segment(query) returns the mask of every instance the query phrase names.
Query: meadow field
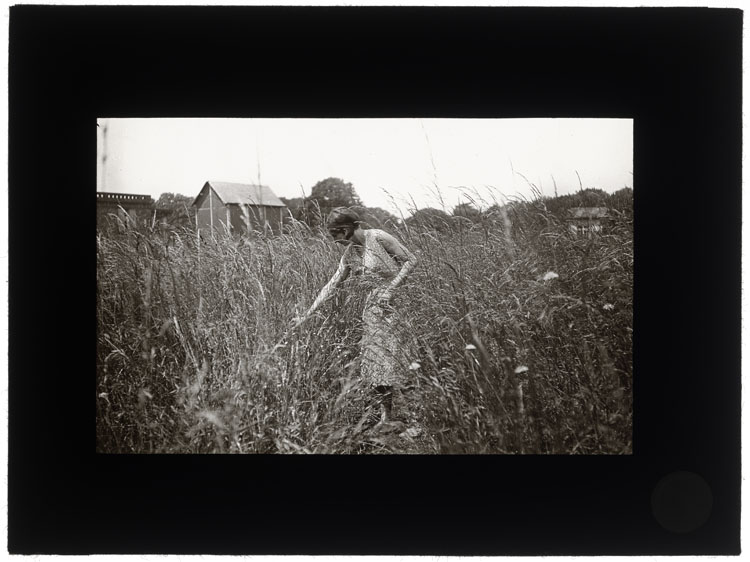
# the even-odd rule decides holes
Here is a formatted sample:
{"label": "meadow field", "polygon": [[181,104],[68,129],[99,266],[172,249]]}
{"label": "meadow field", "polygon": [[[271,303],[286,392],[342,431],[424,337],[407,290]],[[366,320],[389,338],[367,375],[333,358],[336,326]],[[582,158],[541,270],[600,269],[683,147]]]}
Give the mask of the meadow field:
{"label": "meadow field", "polygon": [[125,228],[97,235],[97,269],[96,448],[101,453],[524,454],[632,454],[633,215],[613,209],[611,222],[602,233],[588,237],[571,234],[564,220],[541,200],[521,202],[504,213],[483,215],[477,220],[453,218],[442,227],[417,224],[385,227],[416,254],[420,264],[393,298],[406,324],[402,337],[410,355],[404,367],[406,383],[397,395],[396,407],[407,417],[407,431],[384,435],[364,423],[370,398],[357,376],[359,297],[345,287],[298,331],[288,332],[290,320],[308,307],[336,267],[342,251],[322,232],[295,221],[280,235],[197,237],[191,229]]}

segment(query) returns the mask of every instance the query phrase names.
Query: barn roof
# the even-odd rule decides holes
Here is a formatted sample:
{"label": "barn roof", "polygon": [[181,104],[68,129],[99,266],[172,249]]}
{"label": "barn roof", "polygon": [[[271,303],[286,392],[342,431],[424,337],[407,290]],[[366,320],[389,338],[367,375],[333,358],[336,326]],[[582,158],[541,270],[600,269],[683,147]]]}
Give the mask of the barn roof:
{"label": "barn roof", "polygon": [[569,218],[574,219],[586,219],[605,218],[609,216],[607,207],[577,207],[568,209]]}
{"label": "barn roof", "polygon": [[209,181],[204,186],[192,205],[197,205],[207,185],[211,187],[224,204],[246,204],[264,206],[284,207],[285,205],[273,192],[268,186],[262,185]]}

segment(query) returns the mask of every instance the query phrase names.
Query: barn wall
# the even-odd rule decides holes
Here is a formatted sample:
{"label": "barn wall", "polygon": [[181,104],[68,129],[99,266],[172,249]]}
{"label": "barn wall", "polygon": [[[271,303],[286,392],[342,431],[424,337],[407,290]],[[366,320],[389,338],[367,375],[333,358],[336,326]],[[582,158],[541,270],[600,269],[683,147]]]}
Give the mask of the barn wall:
{"label": "barn wall", "polygon": [[[106,230],[117,227],[121,224],[128,224],[132,226],[147,226],[151,221],[153,217],[153,209],[146,206],[129,207],[125,206],[123,207],[113,204],[101,204],[97,203],[97,228],[101,230]],[[119,217],[119,221],[114,217]]]}
{"label": "barn wall", "polygon": [[267,206],[248,206],[249,210],[249,214],[251,218],[252,223],[255,230],[264,230],[265,222],[267,214]]}
{"label": "barn wall", "polygon": [[[211,227],[211,219],[213,214],[213,227],[223,232],[228,223],[233,234],[247,233],[245,218],[242,207],[237,204],[224,205],[212,188],[197,208],[196,219],[198,228],[205,231],[209,231]],[[246,206],[250,219],[252,230],[264,230],[264,225],[267,221],[273,232],[280,233],[286,207],[266,206]]]}
{"label": "barn wall", "polygon": [[223,232],[227,221],[227,209],[212,189],[209,189],[208,195],[204,199],[197,210],[197,225],[200,230],[210,231],[212,223],[212,214],[213,216],[213,228]]}
{"label": "barn wall", "polygon": [[111,206],[97,205],[97,228],[102,230],[112,228],[110,227],[116,226],[117,222],[112,215],[119,215],[117,207]]}
{"label": "barn wall", "polygon": [[[273,232],[280,232],[281,221],[285,207],[261,206],[248,206],[247,208],[253,230],[263,230],[267,221]],[[234,221],[235,214],[233,214],[233,228],[237,228],[237,232],[246,232],[245,221],[242,211],[238,205],[232,213],[236,213],[237,221]]]}
{"label": "barn wall", "polygon": [[238,234],[243,233],[246,231],[240,205],[236,204],[231,204],[233,205],[229,205],[230,211],[231,225],[232,233]]}
{"label": "barn wall", "polygon": [[275,206],[275,207],[270,206],[265,208],[265,217],[273,232],[278,233],[281,231],[281,227],[283,223],[283,213],[286,208],[282,207]]}

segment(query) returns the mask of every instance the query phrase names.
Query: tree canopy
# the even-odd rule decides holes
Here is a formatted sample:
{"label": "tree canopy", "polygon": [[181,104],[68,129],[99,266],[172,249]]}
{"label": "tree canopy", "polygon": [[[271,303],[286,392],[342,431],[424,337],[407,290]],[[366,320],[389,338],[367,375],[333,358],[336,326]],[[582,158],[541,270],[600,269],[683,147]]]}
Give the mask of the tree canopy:
{"label": "tree canopy", "polygon": [[336,177],[330,177],[316,183],[312,188],[310,197],[308,199],[316,202],[322,208],[327,208],[361,206],[362,203],[352,184]]}
{"label": "tree canopy", "polygon": [[174,210],[185,206],[190,207],[193,201],[192,197],[187,196],[177,193],[166,192],[161,194],[155,204],[155,208],[160,209],[165,209]]}
{"label": "tree canopy", "polygon": [[481,222],[482,214],[472,203],[466,202],[458,205],[454,208],[452,213],[454,217],[461,217],[466,218],[474,222]]}
{"label": "tree canopy", "polygon": [[161,194],[155,203],[156,215],[157,219],[164,224],[179,227],[190,227],[193,221],[194,211],[191,206],[194,198],[177,193],[166,192]]}
{"label": "tree canopy", "polygon": [[633,212],[633,189],[629,187],[625,187],[611,194],[609,198],[609,207],[616,210],[631,216]]}
{"label": "tree canopy", "polygon": [[301,197],[290,198],[280,197],[278,198],[284,203],[294,219],[300,221],[304,220],[305,199]]}
{"label": "tree canopy", "polygon": [[361,221],[365,222],[367,226],[379,228],[397,225],[400,221],[395,215],[381,208],[376,207],[355,206],[351,208],[360,216]]}
{"label": "tree canopy", "polygon": [[[312,188],[310,196],[305,198],[280,198],[287,206],[294,219],[304,222],[311,226],[318,226],[324,223],[331,210],[337,207],[350,207],[364,210],[362,203],[352,184],[336,177],[330,177],[317,182]],[[376,211],[372,216],[381,217]]]}
{"label": "tree canopy", "polygon": [[547,209],[554,214],[562,216],[567,209],[574,207],[604,207],[608,206],[609,196],[605,191],[597,188],[588,188],[571,194],[568,194],[550,198],[544,198],[544,203]]}
{"label": "tree canopy", "polygon": [[423,228],[440,231],[446,231],[450,226],[451,219],[449,215],[440,209],[432,208],[425,208],[415,211],[410,217],[405,220],[406,225],[412,227]]}

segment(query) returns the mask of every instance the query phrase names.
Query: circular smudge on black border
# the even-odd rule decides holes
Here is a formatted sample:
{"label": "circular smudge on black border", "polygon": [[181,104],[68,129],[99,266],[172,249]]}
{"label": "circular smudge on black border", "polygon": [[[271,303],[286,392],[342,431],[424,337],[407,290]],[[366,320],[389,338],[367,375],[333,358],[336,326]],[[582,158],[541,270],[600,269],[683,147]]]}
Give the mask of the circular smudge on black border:
{"label": "circular smudge on black border", "polygon": [[662,527],[669,531],[676,533],[689,533],[699,528],[709,519],[713,505],[713,496],[710,486],[702,477],[695,473],[687,471],[677,471],[666,475],[658,482],[653,491],[651,501],[653,515]]}

